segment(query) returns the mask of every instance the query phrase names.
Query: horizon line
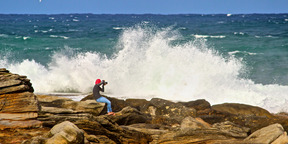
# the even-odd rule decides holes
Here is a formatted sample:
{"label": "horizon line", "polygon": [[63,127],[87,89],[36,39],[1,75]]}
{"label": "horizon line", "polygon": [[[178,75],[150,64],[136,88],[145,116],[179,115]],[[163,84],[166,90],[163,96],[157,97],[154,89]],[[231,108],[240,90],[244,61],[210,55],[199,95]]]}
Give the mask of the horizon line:
{"label": "horizon line", "polygon": [[81,14],[98,15],[228,15],[226,14],[235,15],[253,14],[288,14],[288,12],[274,13],[268,13],[270,12],[264,13],[256,13],[258,12],[252,13],[166,13],[168,14],[160,13],[84,13],[86,12],[82,13],[83,12],[79,13],[75,12],[76,13],[0,13],[2,15],[63,15],[68,14],[66,15],[73,14]]}

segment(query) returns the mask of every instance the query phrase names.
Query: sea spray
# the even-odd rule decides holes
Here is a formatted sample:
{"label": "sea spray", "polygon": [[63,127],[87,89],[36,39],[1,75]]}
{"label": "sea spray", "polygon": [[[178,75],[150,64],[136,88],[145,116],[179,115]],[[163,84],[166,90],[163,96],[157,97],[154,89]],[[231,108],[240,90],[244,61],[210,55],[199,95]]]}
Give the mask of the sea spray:
{"label": "sea spray", "polygon": [[180,43],[174,42],[182,38],[181,34],[169,27],[160,29],[138,25],[130,28],[125,28],[119,38],[118,44],[114,48],[118,50],[110,58],[103,54],[96,52],[75,52],[72,48],[66,47],[63,50],[54,52],[51,57],[51,62],[44,66],[33,60],[26,60],[11,63],[6,60],[1,58],[1,67],[5,67],[13,72],[25,75],[31,80],[36,93],[71,92],[76,92],[87,93],[91,92],[94,82],[97,78],[104,79],[110,83],[106,87],[106,94],[117,97],[134,98],[145,98],[149,99],[155,97],[178,101],[189,101],[199,99],[206,99],[212,104],[222,103],[227,102],[242,103],[259,106],[267,109],[271,112],[288,111],[286,107],[287,103],[286,94],[288,90],[287,86],[255,84],[252,80],[242,78],[238,75],[246,68],[241,60],[233,57],[224,57],[212,48],[207,46],[205,40],[202,38]]}

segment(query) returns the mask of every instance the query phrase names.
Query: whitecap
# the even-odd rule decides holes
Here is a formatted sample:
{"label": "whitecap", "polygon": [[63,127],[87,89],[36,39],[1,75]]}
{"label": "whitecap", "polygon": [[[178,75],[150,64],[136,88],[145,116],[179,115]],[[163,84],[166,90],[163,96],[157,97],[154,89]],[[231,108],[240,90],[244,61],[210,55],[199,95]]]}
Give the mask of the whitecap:
{"label": "whitecap", "polygon": [[7,38],[9,36],[6,34],[0,34],[0,37]]}
{"label": "whitecap", "polygon": [[52,35],[49,36],[52,38],[58,38],[69,39],[69,37],[65,36]]}
{"label": "whitecap", "polygon": [[23,38],[22,36],[23,40],[26,40],[32,38],[28,36],[23,36]]}
{"label": "whitecap", "polygon": [[59,36],[64,39],[69,39],[69,37],[65,36]]}
{"label": "whitecap", "polygon": [[238,50],[234,51],[228,52],[229,55],[234,55],[238,53],[246,54],[251,55],[257,55],[257,53],[248,52],[246,51],[239,51]]}
{"label": "whitecap", "polygon": [[245,33],[243,32],[234,32],[234,35],[245,35]]}
{"label": "whitecap", "polygon": [[181,27],[178,29],[182,30],[186,30],[188,28],[184,27]]}
{"label": "whitecap", "polygon": [[60,36],[54,35],[50,35],[51,38],[56,38]]}
{"label": "whitecap", "polygon": [[80,21],[78,19],[73,19],[72,21],[76,22]]}
{"label": "whitecap", "polygon": [[113,27],[114,30],[118,30],[125,29],[123,27]]}
{"label": "whitecap", "polygon": [[274,38],[275,37],[271,35],[268,35],[264,37],[270,38]]}
{"label": "whitecap", "polygon": [[220,35],[216,36],[208,35],[196,35],[198,34],[194,35],[195,34],[191,35],[194,36],[196,38],[224,38],[227,36]]}

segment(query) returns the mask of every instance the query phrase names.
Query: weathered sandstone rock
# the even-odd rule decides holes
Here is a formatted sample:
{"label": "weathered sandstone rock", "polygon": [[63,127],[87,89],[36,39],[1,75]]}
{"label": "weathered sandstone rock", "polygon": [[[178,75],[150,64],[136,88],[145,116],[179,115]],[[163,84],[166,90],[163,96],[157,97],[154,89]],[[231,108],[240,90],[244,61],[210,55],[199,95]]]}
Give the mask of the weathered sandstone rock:
{"label": "weathered sandstone rock", "polygon": [[139,123],[145,123],[151,121],[151,116],[143,113],[134,108],[133,108],[129,106],[124,108],[119,112],[117,112],[115,116],[111,117],[111,120],[119,125],[129,125]]}
{"label": "weathered sandstone rock", "polygon": [[84,134],[77,126],[72,123],[68,121],[64,121],[66,122],[63,122],[54,126],[50,131],[48,134],[49,139],[46,142],[46,144],[58,144],[56,143],[63,144],[65,143],[70,144],[83,144],[84,142]]}
{"label": "weathered sandstone rock", "polygon": [[77,127],[77,126],[72,123],[68,121],[65,121],[61,123],[54,126],[47,134],[40,136],[33,137],[33,138],[22,142],[22,144],[33,144],[31,143],[38,144],[84,144],[85,137],[84,136],[84,132]]}
{"label": "weathered sandstone rock", "polygon": [[214,123],[212,127],[217,129],[222,132],[233,137],[238,138],[245,138],[247,137],[249,132],[250,132],[250,129],[246,127],[242,127],[233,123],[229,121],[224,121],[226,122],[218,123]]}
{"label": "weathered sandstone rock", "polygon": [[116,143],[148,143],[153,140],[150,136],[144,133],[132,130],[125,129],[121,128],[118,124],[113,122],[111,119],[112,116],[102,115],[89,120],[79,120],[75,122],[75,124],[86,132],[91,135],[104,135],[115,142]]}
{"label": "weathered sandstone rock", "polygon": [[190,117],[187,117],[184,119],[183,120],[180,127],[180,130],[184,132],[190,130],[204,129],[208,129],[211,128],[211,125],[207,123],[206,123],[203,121],[198,121],[198,120],[194,118],[189,116]]}
{"label": "weathered sandstone rock", "polygon": [[99,103],[94,100],[90,100],[77,102],[70,99],[61,97],[53,96],[37,95],[38,99],[39,102],[41,106],[41,110],[39,113],[38,120],[42,121],[43,125],[51,127],[57,124],[67,120],[74,122],[81,119],[88,119],[93,116],[97,116],[103,111],[105,104],[103,103]]}
{"label": "weathered sandstone rock", "polygon": [[187,107],[193,108],[198,111],[199,110],[203,110],[210,109],[211,107],[210,103],[207,101],[203,99],[200,99],[198,100],[186,102],[178,102]]}
{"label": "weathered sandstone rock", "polygon": [[269,144],[276,140],[277,138],[283,134],[284,134],[284,130],[282,126],[281,125],[276,123],[263,128],[256,131],[247,137],[244,141],[247,142]]}
{"label": "weathered sandstone rock", "polygon": [[33,93],[34,91],[29,79],[26,78],[26,76],[22,76],[15,74],[10,73],[7,69],[0,69],[0,129],[12,128],[41,127],[41,122],[36,120],[38,116],[38,112],[40,109],[37,98]]}
{"label": "weathered sandstone rock", "polygon": [[287,132],[285,132],[279,136],[276,140],[271,143],[272,144],[287,144],[288,143],[288,139]]}
{"label": "weathered sandstone rock", "polygon": [[254,106],[242,104],[232,103],[225,103],[223,104],[214,105],[213,104],[212,109],[216,110],[220,112],[233,114],[237,115],[252,116],[265,116],[269,118],[274,117],[268,111],[262,108]]}

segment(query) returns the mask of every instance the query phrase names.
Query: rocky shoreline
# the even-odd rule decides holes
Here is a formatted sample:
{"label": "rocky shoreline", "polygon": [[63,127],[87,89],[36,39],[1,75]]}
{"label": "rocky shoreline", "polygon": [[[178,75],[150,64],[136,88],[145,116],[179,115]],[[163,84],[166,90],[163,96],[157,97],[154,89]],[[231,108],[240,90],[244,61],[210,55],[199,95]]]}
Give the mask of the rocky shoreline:
{"label": "rocky shoreline", "polygon": [[107,97],[112,103],[112,107],[115,112],[115,116],[105,115],[106,111],[105,104],[96,102],[90,94],[78,102],[63,97],[42,95],[34,95],[32,85],[27,77],[11,73],[3,67],[0,71],[0,144],[18,143],[27,144],[62,144],[67,143],[71,144],[118,143],[134,143],[169,144],[176,143],[227,144],[231,143],[242,144],[253,144],[257,143],[270,144],[288,144],[287,132],[288,128],[288,113],[272,114],[262,108],[249,105],[234,103],[226,103],[211,106],[209,102],[203,99],[187,102],[174,102],[158,98],[154,98],[149,101],[142,99],[127,99],[125,100]]}

